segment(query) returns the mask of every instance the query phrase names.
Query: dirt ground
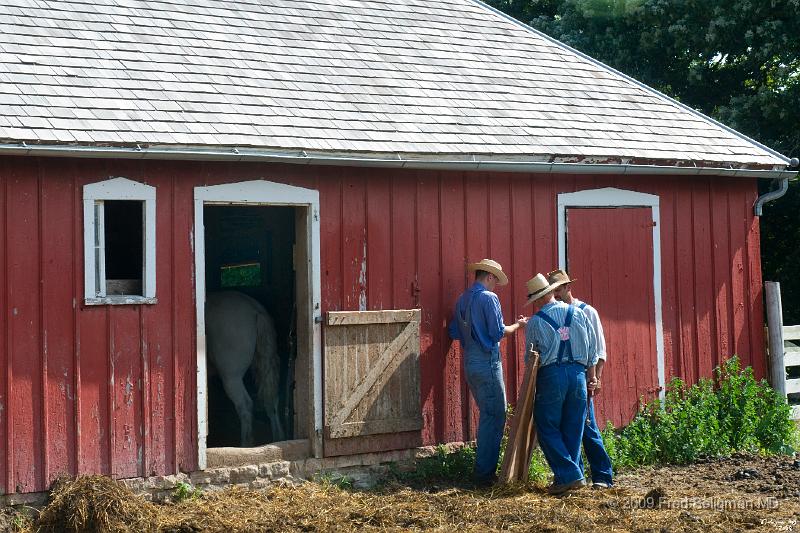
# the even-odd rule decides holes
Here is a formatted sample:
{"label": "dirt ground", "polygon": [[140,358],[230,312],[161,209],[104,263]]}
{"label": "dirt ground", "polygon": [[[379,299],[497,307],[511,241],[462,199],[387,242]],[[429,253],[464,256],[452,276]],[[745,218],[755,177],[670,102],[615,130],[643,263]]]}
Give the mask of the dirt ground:
{"label": "dirt ground", "polygon": [[[560,497],[548,496],[543,487],[528,485],[477,490],[449,482],[406,483],[395,481],[376,491],[354,491],[317,483],[278,487],[260,492],[234,488],[174,504],[158,505],[140,500],[102,478],[86,483],[72,482],[78,490],[61,493],[24,531],[209,531],[230,533],[236,531],[448,531],[637,532],[750,532],[800,531],[800,461],[790,457],[737,456],[711,460],[684,467],[643,468],[619,475],[615,488],[601,491],[585,489]],[[11,526],[15,516],[6,512],[6,525]]]}

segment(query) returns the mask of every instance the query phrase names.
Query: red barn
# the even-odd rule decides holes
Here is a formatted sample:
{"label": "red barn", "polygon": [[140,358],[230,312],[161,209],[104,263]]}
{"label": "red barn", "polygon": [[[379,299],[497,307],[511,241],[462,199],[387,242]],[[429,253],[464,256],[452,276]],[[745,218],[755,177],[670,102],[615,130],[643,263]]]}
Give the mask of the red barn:
{"label": "red barn", "polygon": [[[281,358],[280,410],[309,458],[469,440],[476,427],[457,348],[445,334],[454,300],[468,283],[464,263],[489,256],[502,263],[512,282],[498,291],[507,321],[524,310],[526,279],[561,264],[576,278],[575,293],[598,308],[607,332],[610,355],[598,417],[621,425],[631,418],[641,396],[652,398],[672,375],[693,382],[733,353],[765,375],[758,218],[754,214],[758,180],[789,178],[789,159],[476,1],[468,0],[213,2],[0,0],[0,354],[0,489],[5,493],[43,491],[58,474],[101,473],[126,478],[202,470],[212,449],[235,444],[237,421],[206,361],[204,304],[206,292],[233,288],[257,298],[274,318]],[[502,344],[508,393],[515,399],[523,371],[522,337]]]}

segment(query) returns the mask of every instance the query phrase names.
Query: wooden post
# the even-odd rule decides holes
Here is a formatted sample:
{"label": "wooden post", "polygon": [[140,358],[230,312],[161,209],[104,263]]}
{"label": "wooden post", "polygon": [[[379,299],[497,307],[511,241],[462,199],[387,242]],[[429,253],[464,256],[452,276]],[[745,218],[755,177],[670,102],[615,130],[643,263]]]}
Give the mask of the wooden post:
{"label": "wooden post", "polygon": [[765,282],[765,290],[769,346],[768,371],[770,384],[776,391],[785,396],[786,392],[786,373],[784,359],[784,349],[783,326],[780,286],[779,282]]}

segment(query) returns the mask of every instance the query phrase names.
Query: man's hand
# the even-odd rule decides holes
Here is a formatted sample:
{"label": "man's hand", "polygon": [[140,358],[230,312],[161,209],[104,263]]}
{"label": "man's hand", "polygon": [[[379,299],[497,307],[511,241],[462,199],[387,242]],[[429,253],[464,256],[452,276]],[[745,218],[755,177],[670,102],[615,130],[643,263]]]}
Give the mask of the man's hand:
{"label": "man's hand", "polygon": [[600,387],[600,380],[596,377],[591,377],[587,382],[587,389],[589,396],[594,396]]}
{"label": "man's hand", "polygon": [[515,323],[509,326],[504,326],[504,335],[511,335],[519,329],[525,327],[528,321],[528,318],[520,314]]}

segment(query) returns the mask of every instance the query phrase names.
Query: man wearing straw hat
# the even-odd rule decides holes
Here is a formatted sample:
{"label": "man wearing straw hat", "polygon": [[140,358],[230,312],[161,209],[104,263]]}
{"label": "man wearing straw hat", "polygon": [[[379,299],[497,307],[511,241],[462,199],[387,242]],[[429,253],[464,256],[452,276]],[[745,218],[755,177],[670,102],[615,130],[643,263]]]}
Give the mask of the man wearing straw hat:
{"label": "man wearing straw hat", "polygon": [[548,273],[548,281],[552,284],[559,284],[558,288],[554,290],[554,297],[559,301],[576,306],[584,312],[592,325],[597,339],[597,352],[598,358],[595,369],[595,387],[589,399],[588,412],[582,440],[584,451],[589,462],[592,478],[592,489],[604,489],[613,486],[613,470],[611,460],[605,448],[595,417],[593,398],[601,389],[601,377],[606,358],[606,346],[603,329],[596,309],[590,305],[574,297],[571,292],[571,284],[575,281],[563,270],[558,269]]}
{"label": "man wearing straw hat", "polygon": [[448,328],[450,337],[461,341],[466,379],[479,410],[476,459],[473,477],[478,486],[488,486],[496,481],[496,470],[503,431],[506,419],[506,398],[499,344],[504,335],[512,334],[527,323],[527,318],[520,316],[515,324],[505,326],[499,300],[494,291],[495,287],[506,285],[509,281],[500,264],[490,259],[484,259],[479,262],[467,264],[467,270],[475,274],[474,284],[460,296],[455,307],[455,315]]}
{"label": "man wearing straw hat", "polygon": [[563,282],[550,283],[541,273],[527,282],[528,300],[525,305],[532,303],[539,309],[528,322],[526,332],[526,346],[532,346],[540,355],[540,367],[537,374],[534,416],[539,442],[546,459],[554,475],[554,482],[548,489],[551,494],[558,495],[585,485],[580,453],[584,424],[587,414],[587,379],[593,384],[597,351],[594,331],[585,314],[579,308],[555,300],[553,293]]}

